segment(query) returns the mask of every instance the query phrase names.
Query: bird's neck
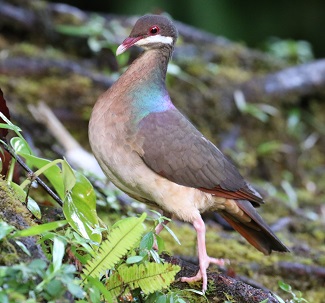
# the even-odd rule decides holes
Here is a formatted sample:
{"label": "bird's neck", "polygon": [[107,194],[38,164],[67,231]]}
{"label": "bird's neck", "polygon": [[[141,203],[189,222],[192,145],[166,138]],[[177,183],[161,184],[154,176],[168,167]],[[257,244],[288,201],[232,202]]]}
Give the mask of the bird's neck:
{"label": "bird's neck", "polygon": [[140,86],[144,83],[150,84],[158,87],[165,87],[165,81],[168,63],[172,53],[174,47],[167,45],[163,48],[146,50],[135,60],[133,62],[122,76],[121,78],[126,78],[133,81]]}
{"label": "bird's neck", "polygon": [[174,107],[167,92],[165,82],[168,62],[173,49],[171,46],[165,49],[153,49],[144,51],[129,67],[125,73],[120,77],[117,84],[125,93],[124,100],[129,103],[130,109],[135,122],[139,122],[144,117],[153,112],[162,112]]}

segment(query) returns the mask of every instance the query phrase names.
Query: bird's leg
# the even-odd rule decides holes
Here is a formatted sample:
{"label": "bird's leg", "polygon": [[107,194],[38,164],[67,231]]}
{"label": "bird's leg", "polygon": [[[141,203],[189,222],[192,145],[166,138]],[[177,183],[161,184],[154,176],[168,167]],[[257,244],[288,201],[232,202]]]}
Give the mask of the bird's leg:
{"label": "bird's leg", "polygon": [[204,222],[201,217],[200,215],[198,218],[194,220],[193,225],[197,233],[198,256],[199,258],[199,266],[200,268],[196,276],[192,277],[182,277],[181,280],[183,282],[189,282],[189,283],[198,281],[202,279],[203,281],[202,291],[205,292],[207,289],[207,275],[206,270],[211,262],[220,266],[224,266],[224,265],[227,261],[223,259],[218,259],[209,257],[207,254],[205,240],[205,226]]}
{"label": "bird's leg", "polygon": [[163,229],[165,224],[166,226],[170,221],[166,219],[165,220],[157,225],[155,229],[155,234],[158,235]]}
{"label": "bird's leg", "polygon": [[[164,226],[168,224],[171,221],[167,219],[165,219],[157,225],[155,229],[155,234],[157,235],[163,230]],[[153,248],[154,250],[158,251],[158,247],[156,239],[156,237],[154,243]],[[166,214],[168,216],[170,216],[170,213]],[[163,212],[163,216],[165,213],[166,212]]]}

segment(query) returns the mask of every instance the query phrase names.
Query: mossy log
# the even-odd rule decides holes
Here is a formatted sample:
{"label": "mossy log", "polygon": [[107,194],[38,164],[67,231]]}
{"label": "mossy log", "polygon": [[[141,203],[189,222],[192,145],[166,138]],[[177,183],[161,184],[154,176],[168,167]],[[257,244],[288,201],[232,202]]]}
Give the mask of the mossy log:
{"label": "mossy log", "polygon": [[[0,219],[19,230],[25,229],[36,224],[31,213],[30,213],[25,204],[20,201],[11,188],[7,185],[6,181],[2,180],[0,182]],[[37,237],[24,237],[19,239],[26,247],[30,252],[31,255],[29,256],[19,248],[19,246],[11,239],[6,239],[0,242],[0,265],[10,265],[22,262],[27,262],[37,258],[47,260],[41,248],[37,242]]]}

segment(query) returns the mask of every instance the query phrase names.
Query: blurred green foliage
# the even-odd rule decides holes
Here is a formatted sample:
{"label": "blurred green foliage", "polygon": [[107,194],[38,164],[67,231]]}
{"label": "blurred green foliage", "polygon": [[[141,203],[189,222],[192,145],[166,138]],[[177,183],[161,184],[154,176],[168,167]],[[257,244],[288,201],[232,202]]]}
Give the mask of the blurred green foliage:
{"label": "blurred green foliage", "polygon": [[[320,29],[325,28],[325,20],[324,16],[325,4],[324,0],[314,0],[310,2],[302,0],[298,0],[294,2],[277,0],[268,2],[255,0],[247,1],[223,0],[207,0],[203,1],[191,0],[182,0],[174,1],[156,0],[148,1],[144,0],[104,1],[72,0],[64,0],[60,2],[68,3],[81,8],[93,11],[131,15],[142,15],[148,13],[157,13],[166,12],[170,14],[173,18],[203,29],[216,34],[224,36],[232,40],[243,41],[253,47],[259,45],[270,37],[273,36],[283,39],[306,40],[312,44],[317,57],[321,57],[325,55],[325,40],[320,38],[321,33]],[[51,2],[58,2],[54,0]]]}

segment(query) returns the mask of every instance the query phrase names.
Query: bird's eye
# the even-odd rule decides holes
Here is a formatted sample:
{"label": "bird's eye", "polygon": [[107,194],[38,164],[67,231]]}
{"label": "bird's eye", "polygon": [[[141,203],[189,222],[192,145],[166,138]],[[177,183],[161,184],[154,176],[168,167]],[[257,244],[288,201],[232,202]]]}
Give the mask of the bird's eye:
{"label": "bird's eye", "polygon": [[158,26],[154,26],[150,28],[149,33],[152,35],[154,35],[158,33],[159,31],[159,27]]}

